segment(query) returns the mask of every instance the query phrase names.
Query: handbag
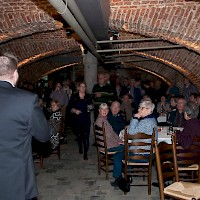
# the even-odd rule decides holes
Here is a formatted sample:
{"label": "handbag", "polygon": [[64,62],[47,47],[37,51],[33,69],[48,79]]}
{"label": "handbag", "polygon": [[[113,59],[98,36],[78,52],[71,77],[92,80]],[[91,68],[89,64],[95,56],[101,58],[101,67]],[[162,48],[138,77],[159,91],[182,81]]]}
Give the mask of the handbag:
{"label": "handbag", "polygon": [[118,186],[122,191],[126,193],[130,191],[130,180],[129,179],[127,180],[124,178],[120,178],[118,181]]}

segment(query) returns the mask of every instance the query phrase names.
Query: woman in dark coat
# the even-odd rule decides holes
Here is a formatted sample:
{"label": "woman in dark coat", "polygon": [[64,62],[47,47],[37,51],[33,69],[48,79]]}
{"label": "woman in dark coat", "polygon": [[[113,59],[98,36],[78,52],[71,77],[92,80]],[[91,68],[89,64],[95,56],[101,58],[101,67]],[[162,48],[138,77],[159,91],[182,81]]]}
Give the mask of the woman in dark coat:
{"label": "woman in dark coat", "polygon": [[69,103],[68,107],[71,113],[72,113],[76,116],[74,116],[76,131],[77,139],[79,147],[79,153],[82,154],[84,150],[84,157],[83,155],[84,160],[88,160],[88,156],[87,155],[89,147],[89,138],[91,122],[90,116],[90,112],[93,106],[92,105],[92,99],[90,95],[86,93],[86,85],[84,82],[80,82],[78,85],[78,92],[72,95]]}

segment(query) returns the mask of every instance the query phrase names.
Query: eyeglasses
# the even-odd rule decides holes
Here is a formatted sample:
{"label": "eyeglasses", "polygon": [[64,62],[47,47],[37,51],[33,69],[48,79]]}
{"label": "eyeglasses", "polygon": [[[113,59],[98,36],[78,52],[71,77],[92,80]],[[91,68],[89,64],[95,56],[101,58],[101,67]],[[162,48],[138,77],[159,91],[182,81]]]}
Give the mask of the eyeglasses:
{"label": "eyeglasses", "polygon": [[151,109],[149,108],[143,107],[139,107],[137,108],[143,110],[144,108],[147,109]]}

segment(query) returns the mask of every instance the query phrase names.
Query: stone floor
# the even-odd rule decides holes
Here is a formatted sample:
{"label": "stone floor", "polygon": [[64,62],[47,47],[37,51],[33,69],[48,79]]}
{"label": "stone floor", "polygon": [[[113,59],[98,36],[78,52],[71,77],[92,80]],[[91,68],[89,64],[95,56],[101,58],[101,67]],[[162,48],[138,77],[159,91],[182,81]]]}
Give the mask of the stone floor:
{"label": "stone floor", "polygon": [[[89,152],[88,156],[89,160],[85,161],[82,156],[78,153],[78,149],[77,144],[74,139],[76,139],[69,129],[68,131],[68,143],[61,145],[61,159],[59,160],[56,154],[51,155],[49,158],[45,158],[44,163],[44,167],[42,170],[36,163],[36,172],[37,182],[39,193],[39,200],[111,200],[136,199],[140,200],[151,199],[155,200],[159,199],[159,192],[158,188],[152,186],[152,190],[151,195],[147,195],[147,186],[132,186],[130,192],[125,195],[122,191],[117,188],[112,187],[109,182],[113,180],[111,173],[108,181],[105,178],[105,174],[103,171],[99,177],[97,172],[97,168],[96,147],[90,146]],[[153,181],[156,181],[155,169],[153,169]],[[93,134],[90,138],[91,143],[94,141]],[[137,179],[132,181],[138,181]]]}

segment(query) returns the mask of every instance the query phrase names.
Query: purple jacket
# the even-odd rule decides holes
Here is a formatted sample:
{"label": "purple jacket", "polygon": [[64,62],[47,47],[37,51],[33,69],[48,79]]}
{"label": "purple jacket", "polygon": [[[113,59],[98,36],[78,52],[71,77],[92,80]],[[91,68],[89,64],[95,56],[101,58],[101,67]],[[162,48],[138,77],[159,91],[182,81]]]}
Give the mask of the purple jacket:
{"label": "purple jacket", "polygon": [[183,131],[177,131],[176,134],[177,140],[178,142],[183,148],[188,149],[190,148],[193,143],[193,139],[196,137],[200,137],[200,120],[195,118],[196,119],[191,119],[187,121],[186,122],[184,126],[184,127]]}

